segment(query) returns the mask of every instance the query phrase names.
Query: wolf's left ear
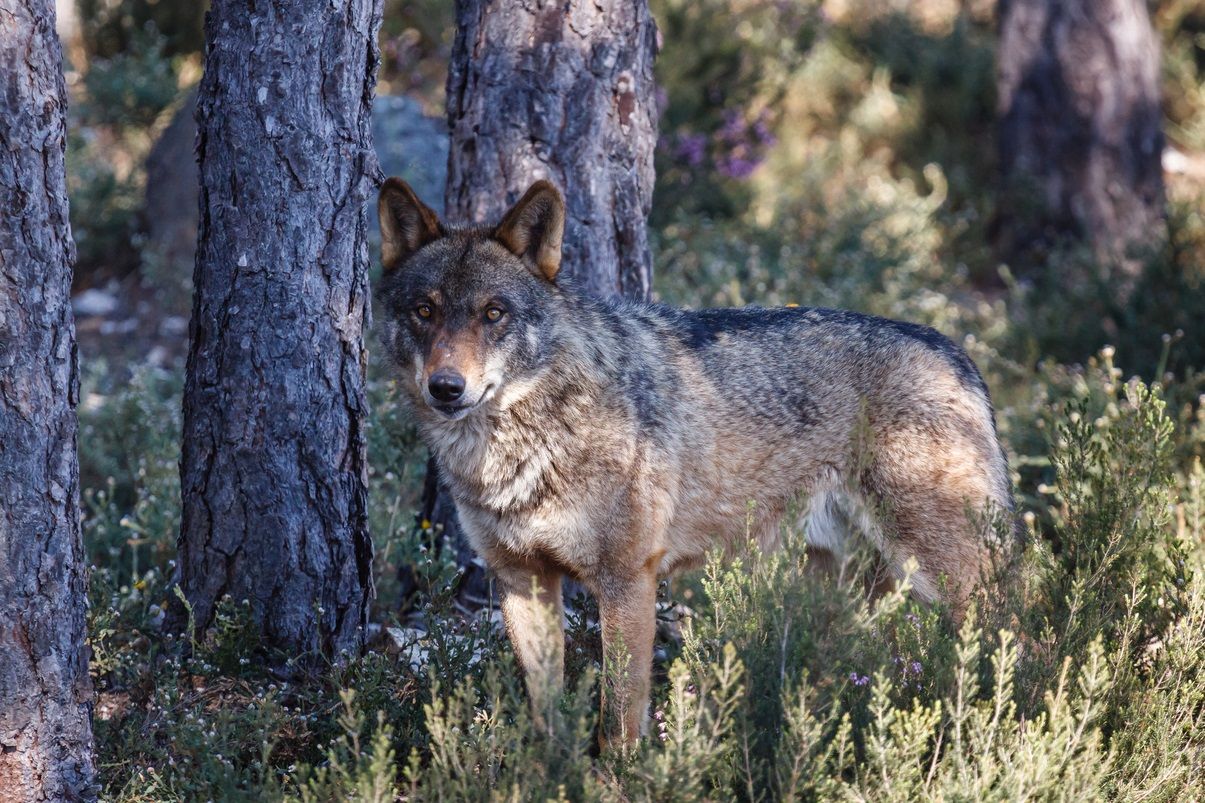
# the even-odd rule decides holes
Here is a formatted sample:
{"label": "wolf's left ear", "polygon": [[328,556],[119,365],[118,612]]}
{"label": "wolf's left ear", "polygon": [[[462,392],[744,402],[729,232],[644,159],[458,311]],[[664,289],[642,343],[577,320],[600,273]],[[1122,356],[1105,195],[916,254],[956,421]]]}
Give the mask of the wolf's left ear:
{"label": "wolf's left ear", "polygon": [[399,178],[391,177],[383,184],[379,194],[378,211],[381,235],[382,264],[386,272],[391,271],[424,245],[438,238],[442,232],[437,215],[419,199],[409,185]]}
{"label": "wolf's left ear", "polygon": [[523,196],[506,214],[494,232],[494,238],[527,263],[537,275],[549,281],[554,280],[560,268],[562,242],[565,218],[564,202],[560,193],[553,184],[543,179],[534,183]]}

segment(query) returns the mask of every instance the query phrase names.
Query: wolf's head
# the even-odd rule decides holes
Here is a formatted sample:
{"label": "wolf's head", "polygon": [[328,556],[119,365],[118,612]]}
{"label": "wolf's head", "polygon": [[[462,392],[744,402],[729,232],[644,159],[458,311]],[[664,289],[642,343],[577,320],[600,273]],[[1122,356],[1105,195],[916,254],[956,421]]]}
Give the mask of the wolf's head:
{"label": "wolf's head", "polygon": [[448,420],[459,420],[494,400],[522,395],[524,380],[530,380],[547,360],[554,333],[550,313],[560,294],[555,284],[561,261],[561,245],[565,219],[563,199],[557,189],[546,181],[536,182],[495,227],[447,227],[401,179],[389,178],[382,187],[378,201],[384,274],[378,295],[384,309],[384,340],[413,399]]}

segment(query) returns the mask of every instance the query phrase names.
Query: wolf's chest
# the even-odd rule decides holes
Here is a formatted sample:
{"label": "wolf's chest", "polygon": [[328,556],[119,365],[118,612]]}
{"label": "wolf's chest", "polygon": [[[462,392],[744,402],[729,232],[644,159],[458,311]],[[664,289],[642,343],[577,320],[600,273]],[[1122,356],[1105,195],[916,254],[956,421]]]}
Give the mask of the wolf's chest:
{"label": "wolf's chest", "polygon": [[538,444],[525,445],[492,437],[487,437],[471,442],[463,440],[437,452],[438,462],[446,480],[459,501],[471,504],[499,515],[515,515],[530,511],[539,505],[547,495],[550,476],[554,473],[555,454]]}
{"label": "wolf's chest", "polygon": [[572,571],[584,571],[597,560],[594,533],[598,525],[589,494],[575,494],[571,473],[556,461],[567,459],[547,449],[531,448],[526,455],[484,453],[480,462],[472,465],[462,465],[447,474],[461,520],[475,548],[487,555],[498,550],[517,556],[544,557]]}

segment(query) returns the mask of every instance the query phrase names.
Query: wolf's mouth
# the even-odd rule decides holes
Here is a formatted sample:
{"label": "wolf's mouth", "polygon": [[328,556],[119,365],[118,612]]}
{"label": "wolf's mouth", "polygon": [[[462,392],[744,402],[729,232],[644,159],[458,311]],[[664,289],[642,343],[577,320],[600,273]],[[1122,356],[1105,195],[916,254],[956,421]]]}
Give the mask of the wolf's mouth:
{"label": "wolf's mouth", "polygon": [[447,417],[454,420],[459,418],[466,414],[477,406],[477,403],[462,405],[432,405],[433,409]]}
{"label": "wolf's mouth", "polygon": [[429,406],[449,419],[453,421],[461,419],[471,411],[480,406],[491,397],[496,385],[490,384],[483,392],[478,399],[470,403],[464,404],[429,404]]}

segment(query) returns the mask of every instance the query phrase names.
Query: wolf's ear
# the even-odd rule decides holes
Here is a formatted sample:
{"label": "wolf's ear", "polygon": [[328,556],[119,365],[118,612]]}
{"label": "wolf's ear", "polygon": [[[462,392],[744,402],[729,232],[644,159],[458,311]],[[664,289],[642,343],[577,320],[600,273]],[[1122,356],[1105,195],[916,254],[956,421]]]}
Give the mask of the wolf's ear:
{"label": "wolf's ear", "polygon": [[506,214],[494,232],[494,238],[527,263],[537,275],[549,281],[554,280],[560,268],[562,242],[565,218],[565,206],[560,192],[549,181],[541,180],[534,183],[523,196]]}
{"label": "wolf's ear", "polygon": [[382,240],[381,246],[383,267],[386,272],[392,271],[408,257],[425,245],[441,236],[442,231],[437,214],[421,202],[409,185],[399,178],[391,177],[381,187],[378,202],[378,211]]}

